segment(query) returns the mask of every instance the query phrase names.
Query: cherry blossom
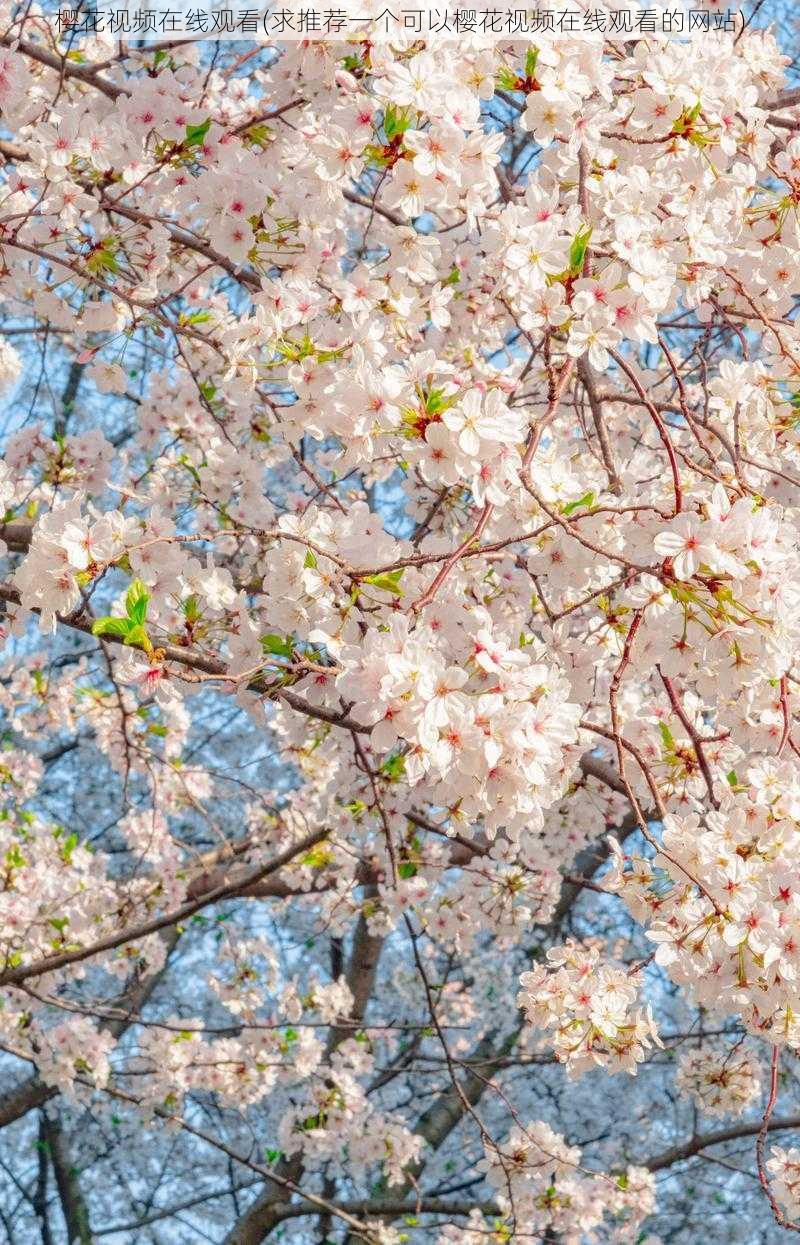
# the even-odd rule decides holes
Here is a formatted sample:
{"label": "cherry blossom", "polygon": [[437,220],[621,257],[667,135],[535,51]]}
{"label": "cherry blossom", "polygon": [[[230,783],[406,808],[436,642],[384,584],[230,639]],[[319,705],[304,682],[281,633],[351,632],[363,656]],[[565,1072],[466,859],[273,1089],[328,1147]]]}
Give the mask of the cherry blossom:
{"label": "cherry blossom", "polygon": [[797,1054],[800,1049],[800,434],[800,228],[800,109],[788,15],[771,0],[729,23],[712,3],[706,31],[616,37],[619,4],[598,7],[611,29],[520,32],[375,30],[333,38],[145,40],[71,29],[41,7],[3,9],[0,390],[4,408],[0,543],[0,1047],[0,1219],[21,1239],[167,1239],[456,1245],[490,1240],[741,1245],[798,1227]]}

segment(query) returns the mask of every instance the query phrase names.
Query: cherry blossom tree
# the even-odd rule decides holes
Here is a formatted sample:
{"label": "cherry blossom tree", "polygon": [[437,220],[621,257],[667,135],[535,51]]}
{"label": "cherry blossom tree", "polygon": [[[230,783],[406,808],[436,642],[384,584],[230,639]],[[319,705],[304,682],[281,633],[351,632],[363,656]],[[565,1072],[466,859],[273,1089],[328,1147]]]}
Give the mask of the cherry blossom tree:
{"label": "cherry blossom tree", "polygon": [[3,4],[0,22],[0,387],[3,395],[0,896],[0,1222],[7,1241],[345,1245],[780,1243],[800,1231],[800,335],[800,105],[790,11],[758,2],[728,30],[720,4],[708,3],[709,29],[688,40],[544,32],[527,40],[398,32],[327,41],[127,44],[103,33],[80,37],[51,13]]}

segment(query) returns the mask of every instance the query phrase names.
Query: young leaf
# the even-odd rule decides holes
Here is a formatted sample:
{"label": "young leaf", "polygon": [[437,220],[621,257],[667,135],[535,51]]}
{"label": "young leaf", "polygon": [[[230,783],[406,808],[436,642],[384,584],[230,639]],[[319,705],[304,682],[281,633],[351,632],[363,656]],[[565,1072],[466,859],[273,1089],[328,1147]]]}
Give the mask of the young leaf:
{"label": "young leaf", "polygon": [[513,91],[518,89],[518,81],[517,76],[511,69],[506,66],[501,66],[497,73],[496,78],[497,85],[502,89],[509,91]]}
{"label": "young leaf", "polygon": [[135,579],[131,585],[126,596],[126,613],[132,622],[139,625],[143,625],[146,619],[148,605],[150,597],[149,593],[141,580]]}
{"label": "young leaf", "polygon": [[133,624],[125,637],[125,644],[131,646],[142,648],[145,652],[150,653],[153,647],[147,634],[143,626],[139,624]]}
{"label": "young leaf", "polygon": [[187,622],[192,624],[198,621],[201,615],[201,611],[198,598],[194,593],[189,596],[180,603],[180,608]]}
{"label": "young leaf", "polygon": [[595,499],[595,495],[593,491],[589,491],[581,497],[567,504],[562,507],[562,513],[567,516],[571,514],[580,508],[585,507],[591,507],[594,503]]}
{"label": "young leaf", "polygon": [[92,635],[103,635],[108,634],[123,637],[127,637],[132,625],[130,619],[116,618],[108,616],[96,619],[92,626]]}
{"label": "young leaf", "polygon": [[403,593],[400,583],[404,567],[394,571],[364,577],[364,582],[368,583],[396,597],[401,597]]}
{"label": "young leaf", "polygon": [[404,133],[409,127],[409,119],[405,111],[389,104],[384,112],[383,125],[384,133],[389,141]]}
{"label": "young leaf", "polygon": [[293,653],[293,645],[291,641],[278,635],[269,634],[261,637],[261,645],[264,652],[280,656],[287,658],[291,658]]}
{"label": "young leaf", "polygon": [[580,272],[582,268],[586,252],[592,232],[592,227],[589,226],[579,231],[572,242],[570,250],[570,271],[576,274]]}
{"label": "young leaf", "polygon": [[191,148],[202,146],[211,124],[211,117],[205,119],[205,121],[198,125],[187,125],[184,142],[184,146]]}
{"label": "young leaf", "polygon": [[399,753],[388,758],[380,767],[380,771],[393,781],[399,779],[405,772],[405,758],[403,754]]}
{"label": "young leaf", "polygon": [[70,864],[72,854],[77,846],[79,841],[78,835],[72,831],[61,846],[61,857],[64,862]]}

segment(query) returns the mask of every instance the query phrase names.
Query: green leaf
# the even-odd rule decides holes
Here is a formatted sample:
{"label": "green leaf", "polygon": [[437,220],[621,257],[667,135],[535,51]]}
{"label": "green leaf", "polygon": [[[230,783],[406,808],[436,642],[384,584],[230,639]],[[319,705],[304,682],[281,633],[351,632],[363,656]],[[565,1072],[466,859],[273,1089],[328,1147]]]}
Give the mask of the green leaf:
{"label": "green leaf", "polygon": [[267,1148],[264,1153],[266,1161],[271,1165],[272,1165],[278,1162],[282,1156],[282,1151],[278,1149]]}
{"label": "green leaf", "polygon": [[694,121],[698,118],[702,106],[699,100],[691,110],[685,108],[681,114],[674,123],[672,129],[672,134],[683,135],[688,131],[691,131]]}
{"label": "green leaf", "polygon": [[533,46],[528,49],[526,54],[525,67],[525,78],[533,80],[535,77],[539,51],[538,47]]}
{"label": "green leaf", "polygon": [[570,252],[570,271],[573,273],[579,273],[582,268],[586,252],[592,233],[592,226],[587,226],[578,232],[571,245]]}
{"label": "green leaf", "polygon": [[324,841],[313,848],[300,859],[300,864],[319,869],[327,866],[333,858],[333,854],[328,843]]}
{"label": "green leaf", "polygon": [[387,592],[396,597],[402,597],[403,593],[400,583],[404,568],[399,569],[391,572],[382,573],[365,577],[363,582],[370,584],[383,591]]}
{"label": "green leaf", "polygon": [[116,238],[111,236],[104,239],[102,243],[91,251],[86,260],[86,267],[92,274],[97,275],[105,272],[118,273],[120,268],[115,256],[119,244]]}
{"label": "green leaf", "polygon": [[142,648],[145,652],[150,653],[153,647],[147,634],[143,626],[135,624],[130,629],[125,639],[125,644],[131,646]]}
{"label": "green leaf", "polygon": [[290,659],[293,654],[293,645],[291,640],[277,635],[269,634],[261,637],[261,645],[264,652],[284,657]]}
{"label": "green leaf", "polygon": [[675,741],[671,731],[665,722],[659,722],[659,728],[665,748],[671,752],[675,752]]}
{"label": "green leaf", "polygon": [[383,120],[383,129],[386,136],[389,141],[402,134],[409,128],[410,119],[404,109],[397,109],[394,105],[390,104],[385,109]]}
{"label": "green leaf", "polygon": [[92,626],[92,635],[103,635],[108,634],[123,637],[127,637],[132,625],[129,619],[116,618],[108,616],[95,620]]}
{"label": "green leaf", "polygon": [[304,568],[309,569],[317,568],[317,560],[312,550],[308,549],[306,553],[304,561]]}
{"label": "green leaf", "polygon": [[5,854],[5,863],[8,868],[15,869],[23,867],[28,863],[17,844],[14,844],[8,848]]}
{"label": "green leaf", "polygon": [[64,842],[61,848],[61,857],[64,862],[68,864],[71,862],[71,857],[74,850],[77,846],[79,841],[79,837],[76,833],[72,832]]}
{"label": "green leaf", "polygon": [[131,585],[126,596],[126,613],[132,622],[139,625],[143,625],[146,619],[150,594],[141,580],[135,579]]}
{"label": "green leaf", "polygon": [[180,609],[189,624],[197,622],[201,615],[201,610],[199,604],[198,598],[194,593],[180,603]]}
{"label": "green leaf", "polygon": [[432,415],[440,414],[454,405],[457,400],[458,394],[447,395],[442,388],[432,387],[427,393],[424,398],[425,410],[427,414]]}
{"label": "green leaf", "polygon": [[405,772],[405,758],[402,753],[398,753],[386,759],[380,767],[380,772],[387,776],[392,782],[402,777]]}
{"label": "green leaf", "polygon": [[583,507],[591,507],[595,501],[595,496],[594,492],[590,490],[580,498],[567,504],[562,507],[562,514],[568,516],[577,510]]}
{"label": "green leaf", "polygon": [[260,123],[256,123],[245,130],[242,136],[244,140],[254,146],[263,147],[268,145],[272,132],[266,124]]}
{"label": "green leaf", "polygon": [[501,66],[496,76],[496,81],[499,88],[509,91],[514,91],[518,89],[520,85],[517,76],[511,69],[506,66]]}
{"label": "green leaf", "polygon": [[407,880],[417,875],[418,869],[417,865],[411,861],[402,861],[398,867],[398,873],[401,878]]}
{"label": "green leaf", "polygon": [[210,127],[211,121],[210,117],[198,125],[186,125],[186,133],[183,146],[191,148],[202,146]]}

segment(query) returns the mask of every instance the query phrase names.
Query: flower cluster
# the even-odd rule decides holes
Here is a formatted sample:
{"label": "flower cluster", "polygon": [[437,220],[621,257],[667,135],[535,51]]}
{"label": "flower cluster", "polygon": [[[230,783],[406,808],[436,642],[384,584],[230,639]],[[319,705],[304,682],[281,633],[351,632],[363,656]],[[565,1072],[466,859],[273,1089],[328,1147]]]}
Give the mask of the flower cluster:
{"label": "flower cluster", "polygon": [[758,1101],[761,1090],[761,1077],[758,1063],[748,1051],[735,1044],[733,1047],[704,1046],[699,1049],[688,1049],[680,1057],[676,1077],[676,1087],[693,1098],[701,1111],[710,1116],[739,1116],[743,1110]]}
{"label": "flower cluster", "polygon": [[566,1145],[564,1139],[545,1123],[537,1121],[525,1127],[517,1125],[496,1149],[488,1150],[483,1162],[489,1184],[496,1190],[501,1204],[510,1203],[520,1234],[556,1235],[568,1245],[580,1245],[580,1241],[622,1241],[631,1239],[640,1223],[652,1210],[654,1203],[654,1176],[644,1168],[630,1167],[616,1177],[590,1171],[582,1167],[580,1147]]}
{"label": "flower cluster", "polygon": [[797,957],[800,946],[800,901],[793,882],[792,862],[800,844],[800,828],[794,818],[793,774],[781,774],[782,764],[769,761],[747,773],[753,786],[751,795],[730,795],[719,809],[706,813],[703,826],[697,817],[665,817],[661,850],[653,861],[625,857],[615,845],[615,869],[606,886],[623,897],[637,918],[648,923],[647,937],[656,944],[655,958],[675,981],[690,988],[698,1002],[716,1014],[739,1014],[750,1031],[793,1046],[800,1044]]}
{"label": "flower cluster", "polygon": [[787,1149],[779,1146],[773,1146],[766,1167],[772,1177],[774,1194],[777,1201],[790,1217],[797,1216],[800,1211],[800,1150],[793,1147]]}
{"label": "flower cluster", "polygon": [[372,632],[360,647],[345,647],[340,658],[345,671],[337,678],[337,689],[352,703],[355,720],[371,727],[372,745],[384,751],[399,747],[406,774],[413,780],[423,780],[433,802],[446,782],[448,803],[457,801],[468,817],[482,817],[490,834],[501,825],[517,837],[525,827],[542,825],[542,807],[553,799],[553,781],[562,765],[562,748],[575,739],[578,708],[567,700],[568,686],[555,667],[546,662],[544,647],[533,642],[522,647],[492,627],[490,617],[478,614],[451,631],[448,645],[461,664],[447,665],[435,632],[429,627],[410,630],[408,618],[395,618],[385,632]]}
{"label": "flower cluster", "polygon": [[569,1074],[574,1075],[594,1066],[634,1073],[651,1044],[661,1045],[650,1009],[633,1008],[643,983],[641,974],[602,962],[598,948],[569,941],[563,946],[550,948],[547,953],[547,963],[521,975],[517,1001],[531,1025],[546,1032],[557,1058],[566,1065]]}

